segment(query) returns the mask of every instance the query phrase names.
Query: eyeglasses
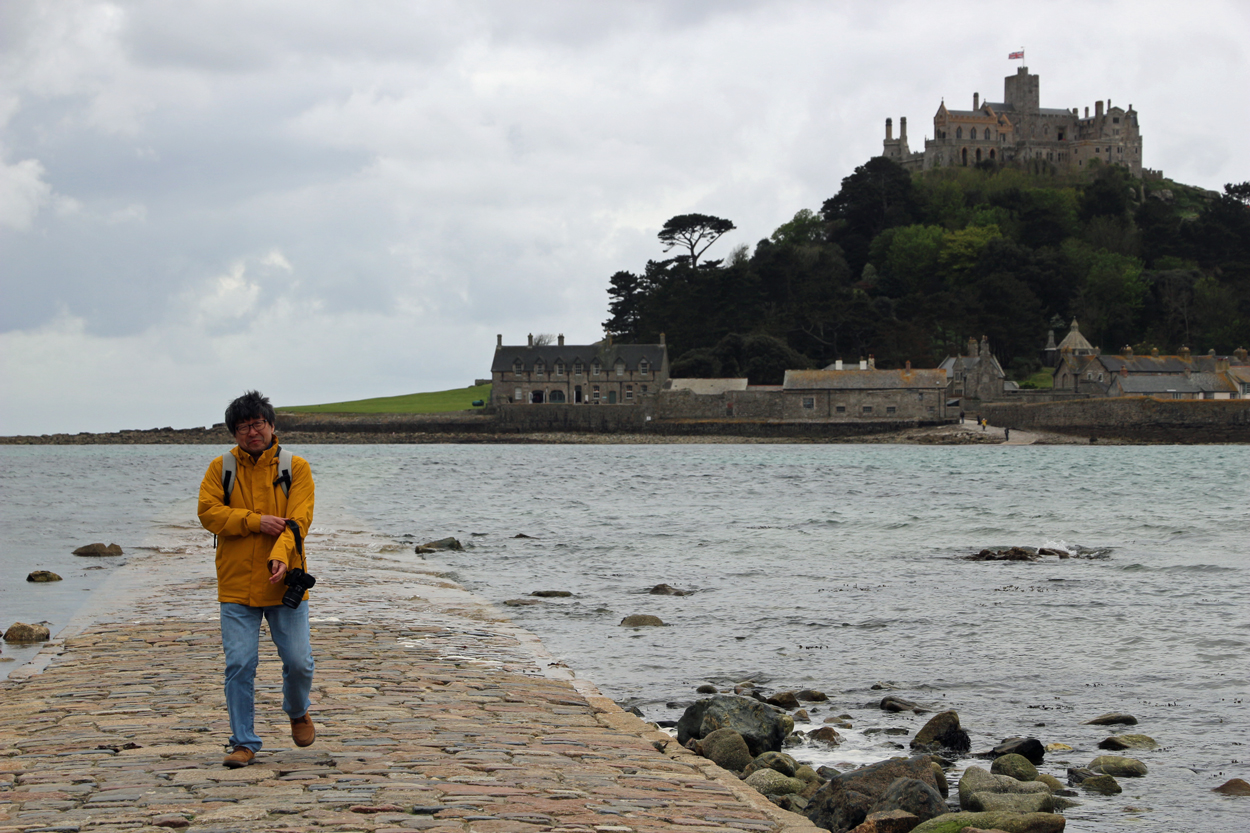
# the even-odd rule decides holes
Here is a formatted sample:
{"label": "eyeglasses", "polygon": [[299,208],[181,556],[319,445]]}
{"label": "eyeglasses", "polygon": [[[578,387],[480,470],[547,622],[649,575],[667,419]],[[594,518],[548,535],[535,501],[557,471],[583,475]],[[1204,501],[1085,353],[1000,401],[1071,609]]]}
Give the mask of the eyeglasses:
{"label": "eyeglasses", "polygon": [[258,432],[262,432],[269,423],[264,419],[246,423],[237,424],[235,434],[249,434],[254,431]]}

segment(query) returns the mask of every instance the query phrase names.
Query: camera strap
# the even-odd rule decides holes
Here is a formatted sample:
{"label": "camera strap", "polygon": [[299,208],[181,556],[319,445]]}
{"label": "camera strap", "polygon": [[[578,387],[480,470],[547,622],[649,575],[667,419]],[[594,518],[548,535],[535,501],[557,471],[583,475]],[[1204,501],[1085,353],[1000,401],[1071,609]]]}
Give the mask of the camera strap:
{"label": "camera strap", "polygon": [[299,525],[294,519],[286,519],[286,526],[292,531],[297,551],[306,568],[307,565],[304,557],[303,544],[303,539]]}

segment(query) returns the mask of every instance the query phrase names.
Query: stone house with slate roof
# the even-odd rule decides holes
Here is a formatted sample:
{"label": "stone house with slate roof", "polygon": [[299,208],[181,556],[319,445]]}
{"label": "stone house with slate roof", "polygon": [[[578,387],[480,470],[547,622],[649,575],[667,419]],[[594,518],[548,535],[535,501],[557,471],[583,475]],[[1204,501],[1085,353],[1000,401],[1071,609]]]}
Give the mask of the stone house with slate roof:
{"label": "stone house with slate roof", "polygon": [[979,93],[973,93],[972,110],[949,109],[943,100],[934,116],[933,138],[925,140],[923,151],[911,152],[907,141],[906,118],[900,119],[900,136],[894,139],[891,119],[887,119],[883,155],[911,171],[953,166],[969,166],[984,161],[1008,163],[1039,160],[1061,170],[1084,170],[1095,159],[1102,163],[1123,165],[1139,178],[1142,174],[1142,142],[1136,110],[1112,107],[1110,100],[1096,102],[1092,117],[1087,106],[1083,118],[1077,109],[1040,107],[1040,76],[1031,74],[1022,65],[1014,75],[1005,77],[1003,102],[981,102]]}
{"label": "stone house with slate roof", "polygon": [[557,344],[537,344],[531,333],[527,345],[505,346],[499,334],[491,370],[492,406],[525,404],[620,405],[636,405],[659,390],[669,376],[669,359],[662,334],[660,344],[613,344],[610,337],[598,343],[586,345],[567,345],[563,335],[558,336]]}
{"label": "stone house with slate roof", "polygon": [[1016,383],[1006,381],[1006,375],[997,359],[991,353],[987,338],[983,336],[979,345],[975,338],[970,338],[967,345],[966,355],[947,357],[937,368],[944,372],[947,382],[947,396],[973,398],[985,401],[1000,400],[1010,385],[1017,389]]}
{"label": "stone house with slate roof", "polygon": [[1230,356],[1217,356],[1214,351],[1194,357],[1186,347],[1178,355],[1160,355],[1157,349],[1147,356],[1136,356],[1131,347],[1125,346],[1119,355],[1102,355],[1096,348],[1088,355],[1065,350],[1054,372],[1054,388],[1097,396],[1148,396],[1177,399],[1227,399],[1250,398],[1250,366],[1245,349],[1238,349]]}
{"label": "stone house with slate roof", "polygon": [[946,374],[938,369],[913,370],[908,362],[904,369],[876,370],[868,361],[861,363],[860,369],[843,369],[840,362],[823,370],[786,370],[781,392],[783,418],[795,420],[854,421],[880,419],[905,420],[946,420]]}

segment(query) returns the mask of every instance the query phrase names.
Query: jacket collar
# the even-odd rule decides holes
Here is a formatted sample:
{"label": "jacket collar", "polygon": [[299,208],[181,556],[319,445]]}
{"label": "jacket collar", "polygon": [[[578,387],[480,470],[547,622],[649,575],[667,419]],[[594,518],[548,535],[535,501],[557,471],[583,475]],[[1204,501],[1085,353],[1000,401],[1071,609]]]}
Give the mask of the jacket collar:
{"label": "jacket collar", "polygon": [[234,455],[241,463],[248,465],[265,466],[270,464],[276,459],[279,449],[279,438],[275,432],[271,445],[258,457],[254,461],[252,455],[237,445],[231,450]]}

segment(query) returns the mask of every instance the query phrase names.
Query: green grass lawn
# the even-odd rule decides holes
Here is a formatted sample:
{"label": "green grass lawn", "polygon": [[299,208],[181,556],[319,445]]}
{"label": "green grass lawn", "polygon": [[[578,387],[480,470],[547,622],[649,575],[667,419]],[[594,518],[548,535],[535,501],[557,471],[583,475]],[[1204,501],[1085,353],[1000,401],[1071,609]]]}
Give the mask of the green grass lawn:
{"label": "green grass lawn", "polygon": [[472,409],[474,400],[490,401],[491,384],[444,391],[420,393],[317,405],[282,407],[277,408],[278,412],[299,413],[373,414],[380,413],[411,413],[415,414],[447,412]]}

